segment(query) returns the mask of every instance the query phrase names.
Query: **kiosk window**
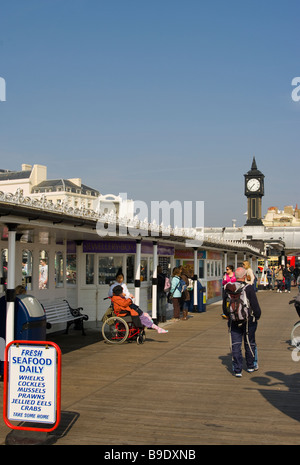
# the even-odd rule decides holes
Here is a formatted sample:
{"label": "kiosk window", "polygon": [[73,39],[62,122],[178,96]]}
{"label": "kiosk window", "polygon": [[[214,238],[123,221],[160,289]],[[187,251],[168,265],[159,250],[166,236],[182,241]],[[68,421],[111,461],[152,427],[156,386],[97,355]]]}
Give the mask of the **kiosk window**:
{"label": "kiosk window", "polygon": [[66,283],[69,284],[76,284],[76,254],[67,254],[66,267]]}
{"label": "kiosk window", "polygon": [[94,284],[94,255],[92,254],[87,254],[86,257],[86,284]]}
{"label": "kiosk window", "polygon": [[148,258],[144,258],[146,259],[141,259],[141,273],[140,280],[143,281],[147,281],[148,279]]}
{"label": "kiosk window", "polygon": [[2,291],[3,292],[7,287],[7,274],[8,254],[8,249],[3,249],[1,252],[0,274],[0,280]]}
{"label": "kiosk window", "polygon": [[23,250],[22,253],[22,284],[26,289],[28,291],[32,290],[32,252],[29,250]]}
{"label": "kiosk window", "polygon": [[44,250],[42,250],[41,252],[40,250],[39,263],[39,289],[48,289],[48,252]]}
{"label": "kiosk window", "polygon": [[126,261],[127,259],[127,275],[126,279],[128,285],[128,283],[133,283],[134,281],[134,269],[135,259],[134,255],[128,255]]}
{"label": "kiosk window", "polygon": [[123,257],[121,256],[112,256],[108,257],[99,257],[99,284],[109,284],[114,281],[117,273],[121,271],[122,273]]}
{"label": "kiosk window", "polygon": [[60,288],[63,287],[64,281],[64,264],[63,253],[61,252],[56,252],[55,257],[55,286],[56,288]]}
{"label": "kiosk window", "polygon": [[199,276],[197,276],[201,279],[205,278],[204,277],[204,261],[205,260],[201,259],[199,261]]}

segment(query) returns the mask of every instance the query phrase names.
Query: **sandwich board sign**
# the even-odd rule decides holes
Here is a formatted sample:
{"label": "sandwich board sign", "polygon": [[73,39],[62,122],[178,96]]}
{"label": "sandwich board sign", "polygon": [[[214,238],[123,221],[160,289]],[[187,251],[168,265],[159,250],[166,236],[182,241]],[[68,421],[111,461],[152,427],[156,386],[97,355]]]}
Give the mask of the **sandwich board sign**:
{"label": "sandwich board sign", "polygon": [[[12,341],[6,349],[4,380],[4,400],[5,410],[4,419],[7,425],[14,429],[27,429],[41,431],[51,431],[57,427],[60,419],[60,405],[61,355],[59,347],[55,344],[50,342],[28,341]],[[50,425],[50,428],[30,426],[26,426],[26,422],[30,422],[30,424],[43,424]],[[10,421],[18,421],[25,422],[25,426],[13,426]]]}

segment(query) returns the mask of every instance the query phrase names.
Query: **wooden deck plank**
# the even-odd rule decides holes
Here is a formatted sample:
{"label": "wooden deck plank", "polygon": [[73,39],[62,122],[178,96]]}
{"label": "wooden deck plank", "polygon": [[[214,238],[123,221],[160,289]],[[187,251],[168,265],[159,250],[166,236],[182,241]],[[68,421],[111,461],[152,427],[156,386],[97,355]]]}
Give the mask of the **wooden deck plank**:
{"label": "wooden deck plank", "polygon": [[[206,313],[192,314],[188,321],[182,321],[167,325],[169,333],[161,336],[154,331],[147,331],[147,342],[140,347],[135,343],[112,346],[101,341],[100,329],[88,329],[86,338],[74,330],[68,335],[51,335],[51,340],[58,343],[63,351],[62,412],[75,412],[80,416],[67,434],[57,440],[56,444],[153,445],[254,444],[299,444],[300,401],[300,385],[299,362],[294,362],[291,357],[292,349],[289,343],[291,327],[297,319],[296,310],[287,303],[297,291],[293,289],[291,294],[279,294],[267,291],[259,292],[258,297],[263,311],[257,333],[259,356],[259,371],[251,374],[244,372],[241,380],[232,376],[228,334],[226,321],[220,318],[220,305],[209,305]],[[2,444],[9,430],[3,423],[0,427],[0,437]]]}

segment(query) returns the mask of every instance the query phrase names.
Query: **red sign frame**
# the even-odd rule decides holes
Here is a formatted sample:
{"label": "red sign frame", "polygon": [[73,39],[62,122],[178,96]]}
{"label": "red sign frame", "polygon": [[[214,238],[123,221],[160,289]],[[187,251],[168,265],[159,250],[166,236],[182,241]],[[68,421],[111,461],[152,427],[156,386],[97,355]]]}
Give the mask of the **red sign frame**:
{"label": "red sign frame", "polygon": [[[50,432],[55,430],[58,426],[60,422],[61,416],[61,360],[62,358],[61,351],[58,345],[52,342],[48,341],[34,341],[16,340],[9,343],[6,347],[5,351],[4,372],[4,388],[3,409],[3,413],[4,421],[8,427],[12,429],[19,430],[23,430],[45,432]],[[56,391],[57,395],[56,404],[56,422],[52,428],[32,427],[20,425],[13,425],[10,421],[7,416],[8,390],[9,375],[8,374],[8,352],[11,345],[13,344],[26,345],[38,345],[51,346],[55,348],[57,355],[57,382]]]}

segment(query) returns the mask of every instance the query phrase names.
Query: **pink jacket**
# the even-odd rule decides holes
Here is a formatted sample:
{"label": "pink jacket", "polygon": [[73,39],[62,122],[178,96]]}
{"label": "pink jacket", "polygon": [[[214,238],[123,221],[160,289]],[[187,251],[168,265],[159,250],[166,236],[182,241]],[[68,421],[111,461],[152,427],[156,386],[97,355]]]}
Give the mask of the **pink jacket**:
{"label": "pink jacket", "polygon": [[225,274],[225,278],[223,278],[222,284],[223,286],[230,282],[236,282],[236,278],[234,272],[232,278],[231,276],[231,279],[227,273]]}

